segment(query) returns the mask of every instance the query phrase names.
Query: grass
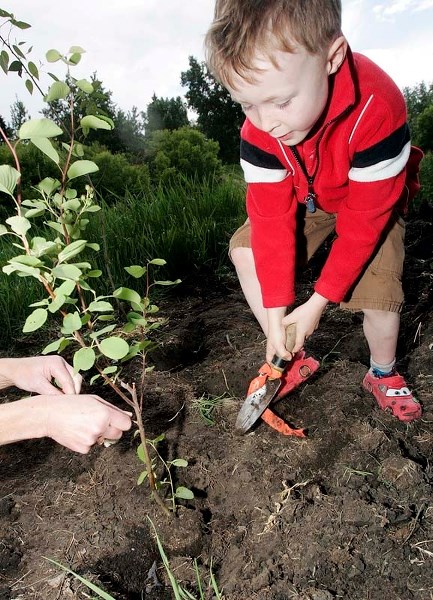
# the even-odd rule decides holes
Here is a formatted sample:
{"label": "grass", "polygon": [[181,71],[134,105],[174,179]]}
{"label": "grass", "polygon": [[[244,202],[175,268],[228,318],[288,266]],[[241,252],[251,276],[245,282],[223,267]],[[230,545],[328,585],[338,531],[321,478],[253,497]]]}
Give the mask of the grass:
{"label": "grass", "polygon": [[219,396],[209,396],[205,394],[198,398],[192,400],[192,406],[198,413],[207,426],[215,426],[215,412],[223,405],[233,400],[233,397],[228,396],[226,392]]}

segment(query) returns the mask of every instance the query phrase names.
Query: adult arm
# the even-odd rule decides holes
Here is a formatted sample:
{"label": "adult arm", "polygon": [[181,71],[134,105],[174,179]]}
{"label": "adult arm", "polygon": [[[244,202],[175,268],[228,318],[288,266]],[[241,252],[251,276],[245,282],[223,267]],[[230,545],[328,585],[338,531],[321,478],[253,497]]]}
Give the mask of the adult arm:
{"label": "adult arm", "polygon": [[128,430],[131,426],[130,414],[117,408],[95,395],[75,395],[60,394],[56,395],[43,395],[26,398],[0,405],[0,445],[11,443],[27,439],[49,437],[66,447],[80,453],[87,453],[99,438],[119,439],[124,431]]}

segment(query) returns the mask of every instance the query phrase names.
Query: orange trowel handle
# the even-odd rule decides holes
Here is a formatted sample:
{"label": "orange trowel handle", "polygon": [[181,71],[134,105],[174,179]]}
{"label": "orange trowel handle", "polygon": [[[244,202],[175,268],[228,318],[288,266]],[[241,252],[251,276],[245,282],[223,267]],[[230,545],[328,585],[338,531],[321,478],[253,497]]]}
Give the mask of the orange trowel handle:
{"label": "orange trowel handle", "polygon": [[[275,354],[270,364],[271,368],[271,373],[269,376],[270,378],[275,379],[280,378],[284,370],[290,361],[281,358],[276,355]],[[285,344],[286,348],[291,353],[295,345],[296,339],[296,324],[289,324],[286,329],[286,340]]]}
{"label": "orange trowel handle", "polygon": [[283,419],[279,417],[273,412],[268,408],[262,413],[261,418],[262,420],[274,429],[280,433],[286,436],[306,437],[305,433],[303,429],[295,429],[290,427]]}

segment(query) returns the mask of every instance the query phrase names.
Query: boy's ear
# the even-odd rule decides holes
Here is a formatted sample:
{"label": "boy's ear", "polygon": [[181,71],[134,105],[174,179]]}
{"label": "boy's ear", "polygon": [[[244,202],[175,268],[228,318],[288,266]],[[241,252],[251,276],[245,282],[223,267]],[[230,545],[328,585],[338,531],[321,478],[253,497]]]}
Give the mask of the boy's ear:
{"label": "boy's ear", "polygon": [[339,68],[343,62],[346,55],[348,44],[346,38],[343,36],[339,36],[331,45],[328,52],[327,61],[327,66],[328,76],[338,71]]}

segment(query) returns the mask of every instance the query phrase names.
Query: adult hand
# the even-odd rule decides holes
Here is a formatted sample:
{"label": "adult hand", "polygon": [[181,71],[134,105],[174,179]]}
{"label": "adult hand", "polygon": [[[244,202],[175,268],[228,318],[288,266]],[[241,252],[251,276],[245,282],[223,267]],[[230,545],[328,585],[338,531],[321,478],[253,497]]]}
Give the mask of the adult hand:
{"label": "adult hand", "polygon": [[87,395],[59,395],[55,397],[51,395],[35,397],[34,400],[43,403],[45,416],[43,435],[50,437],[64,446],[74,451],[85,454],[100,439],[104,438],[116,440],[121,438],[123,432],[129,430],[131,426],[131,414],[112,405],[98,396],[89,394]]}
{"label": "adult hand", "polygon": [[296,341],[292,352],[296,353],[303,348],[306,338],[313,334],[318,327],[322,315],[328,303],[327,299],[315,292],[308,301],[296,308],[281,320],[285,327],[291,324],[296,324]]}
{"label": "adult hand", "polygon": [[[8,387],[12,385],[26,391],[44,395],[57,395],[62,392],[65,394],[78,394],[81,388],[82,378],[80,374],[74,374],[73,368],[62,357],[55,355],[43,356],[19,358],[8,358],[0,359],[0,388]],[[59,387],[52,384],[54,379]]]}

